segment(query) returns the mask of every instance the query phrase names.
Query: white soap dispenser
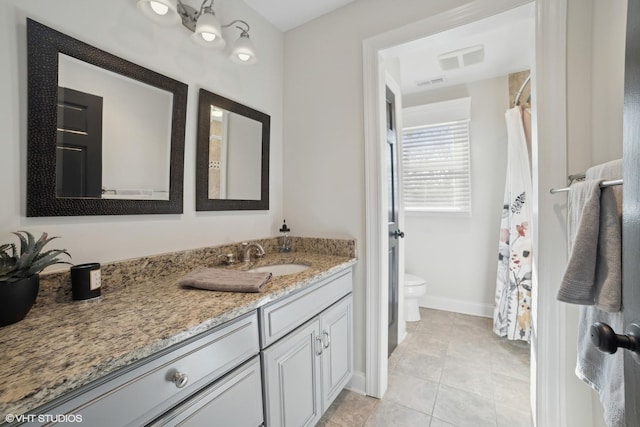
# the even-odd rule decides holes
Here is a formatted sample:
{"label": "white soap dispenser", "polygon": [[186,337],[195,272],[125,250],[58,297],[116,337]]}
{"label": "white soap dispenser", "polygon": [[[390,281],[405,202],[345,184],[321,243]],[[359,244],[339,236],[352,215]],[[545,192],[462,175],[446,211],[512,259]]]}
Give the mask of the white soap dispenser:
{"label": "white soap dispenser", "polygon": [[287,233],[291,231],[286,224],[286,220],[283,220],[283,224],[280,230],[279,230],[282,235],[282,244],[280,248],[279,247],[279,252],[283,253],[287,253],[291,251],[291,248],[289,244],[289,241]]}

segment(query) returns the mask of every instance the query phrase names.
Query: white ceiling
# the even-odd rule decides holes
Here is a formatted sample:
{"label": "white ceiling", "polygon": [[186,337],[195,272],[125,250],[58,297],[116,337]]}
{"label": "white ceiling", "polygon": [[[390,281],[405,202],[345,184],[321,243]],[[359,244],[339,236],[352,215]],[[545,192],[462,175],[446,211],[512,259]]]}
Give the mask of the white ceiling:
{"label": "white ceiling", "polygon": [[[530,69],[534,55],[534,2],[525,5],[491,17],[383,51],[382,56],[386,59],[397,58],[400,64],[401,88],[403,95],[502,76],[515,72]],[[477,45],[484,45],[484,62],[466,67],[444,72],[439,65],[438,55]],[[444,82],[419,87],[415,82],[440,78],[444,76]]]}
{"label": "white ceiling", "polygon": [[[525,5],[494,16],[383,51],[382,56],[387,59],[397,58],[400,64],[400,75],[402,94],[408,94],[503,76],[511,73],[530,69],[534,55],[534,3]],[[479,45],[484,45],[484,62],[449,71],[442,71],[438,62],[438,56],[444,53]],[[443,77],[445,82],[419,86],[415,83],[422,81],[438,79]]]}
{"label": "white ceiling", "polygon": [[350,3],[355,0],[245,0],[246,3],[283,32],[287,31]]}
{"label": "white ceiling", "polygon": [[[398,58],[400,69],[402,94],[408,94],[502,76],[515,72],[530,69],[534,55],[534,21],[535,11],[534,2],[479,21],[385,50],[380,54],[387,59]],[[355,0],[243,0],[251,7],[281,30],[285,32],[348,4]],[[438,62],[438,55],[477,45],[484,45],[484,61],[464,68],[443,72]],[[415,82],[442,78],[444,82],[419,87]]]}

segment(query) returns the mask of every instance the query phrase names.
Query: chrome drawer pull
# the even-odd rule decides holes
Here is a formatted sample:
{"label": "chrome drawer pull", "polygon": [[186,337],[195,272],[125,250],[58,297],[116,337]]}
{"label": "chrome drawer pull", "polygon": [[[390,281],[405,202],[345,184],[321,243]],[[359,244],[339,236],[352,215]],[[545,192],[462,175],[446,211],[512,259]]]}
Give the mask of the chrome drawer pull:
{"label": "chrome drawer pull", "polygon": [[316,351],[317,356],[318,355],[321,355],[323,352],[323,342],[321,337],[317,335],[316,340],[319,344],[319,350]]}
{"label": "chrome drawer pull", "polygon": [[328,332],[327,331],[323,331],[323,336],[326,336],[326,341],[325,343],[323,338],[323,348],[326,349],[330,346],[330,336]]}
{"label": "chrome drawer pull", "polygon": [[177,388],[182,388],[187,385],[189,379],[187,375],[188,374],[177,372],[176,371],[172,378],[172,382],[176,385]]}

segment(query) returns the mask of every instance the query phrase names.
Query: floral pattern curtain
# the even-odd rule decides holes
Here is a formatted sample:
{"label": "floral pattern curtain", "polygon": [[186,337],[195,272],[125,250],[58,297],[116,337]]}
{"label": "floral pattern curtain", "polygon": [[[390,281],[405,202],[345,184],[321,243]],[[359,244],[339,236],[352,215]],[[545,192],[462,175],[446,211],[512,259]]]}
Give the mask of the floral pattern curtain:
{"label": "floral pattern curtain", "polygon": [[497,335],[513,340],[529,341],[531,334],[532,247],[530,222],[531,216],[530,200],[531,192],[531,175],[525,135],[520,107],[515,107],[506,111],[505,117],[507,123],[508,145],[508,159],[504,201],[499,242],[497,278],[493,330]]}

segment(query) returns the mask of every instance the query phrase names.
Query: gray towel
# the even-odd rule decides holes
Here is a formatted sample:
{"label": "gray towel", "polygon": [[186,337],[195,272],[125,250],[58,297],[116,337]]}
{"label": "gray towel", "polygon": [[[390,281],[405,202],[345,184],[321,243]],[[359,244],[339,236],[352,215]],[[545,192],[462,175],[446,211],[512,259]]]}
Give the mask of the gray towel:
{"label": "gray towel", "polygon": [[559,301],[584,305],[595,305],[603,311],[616,312],[620,310],[622,301],[621,242],[621,188],[608,187],[601,190],[599,184],[606,179],[597,178],[598,173],[616,176],[600,166],[595,168],[595,173],[591,168],[589,173],[592,178],[572,185],[568,200],[568,227],[570,255],[557,297]]}
{"label": "gray towel", "polygon": [[[620,307],[620,302],[617,296],[621,291],[621,266],[619,260],[621,256],[620,237],[614,236],[617,228],[619,234],[622,202],[622,188],[618,186],[601,189],[601,217],[598,244],[598,258],[596,264],[596,282],[602,285],[596,285],[596,305],[581,307],[578,332],[576,375],[592,387],[599,395],[604,411],[604,417],[608,427],[626,427],[624,407],[625,403],[624,382],[623,351],[619,350],[613,355],[600,352],[592,343],[590,337],[590,326],[597,321],[608,323],[618,334],[623,332],[623,315],[621,311],[611,312],[600,310],[600,306]],[[586,176],[587,180],[600,179],[611,180],[622,178],[622,161],[618,160],[588,169]],[[615,211],[611,199],[615,202]]]}
{"label": "gray towel", "polygon": [[189,287],[216,291],[239,292],[260,292],[264,286],[272,277],[272,273],[266,272],[259,273],[213,268],[199,268],[192,271],[180,279],[179,285],[183,287]]}
{"label": "gray towel", "polygon": [[603,180],[587,180],[589,181],[575,183],[571,187],[568,200],[568,229],[570,254],[566,269],[558,292],[557,299],[564,302],[586,305],[594,305],[596,266],[600,216],[600,184]]}
{"label": "gray towel", "polygon": [[[622,214],[622,185],[602,188],[600,199],[600,217],[598,247],[596,263],[595,294],[595,304],[601,310],[609,312],[616,312],[622,310],[622,232],[621,228]],[[615,160],[590,168],[586,174],[586,179],[598,179],[613,180],[622,178],[622,160]]]}

